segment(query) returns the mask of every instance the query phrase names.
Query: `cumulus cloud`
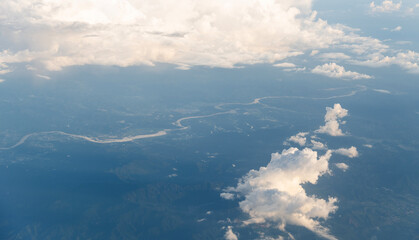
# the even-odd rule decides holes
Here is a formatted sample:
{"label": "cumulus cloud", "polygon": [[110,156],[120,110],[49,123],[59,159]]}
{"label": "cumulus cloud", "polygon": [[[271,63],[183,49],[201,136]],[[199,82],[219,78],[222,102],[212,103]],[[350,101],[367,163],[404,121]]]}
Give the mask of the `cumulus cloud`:
{"label": "cumulus cloud", "polygon": [[310,133],[306,132],[302,132],[298,133],[298,134],[287,139],[287,141],[293,142],[299,144],[300,146],[304,146],[306,143],[306,136]]}
{"label": "cumulus cloud", "polygon": [[235,195],[231,193],[225,192],[224,192],[220,194],[221,197],[227,200],[233,200],[235,197]]}
{"label": "cumulus cloud", "polygon": [[357,150],[356,147],[353,146],[349,148],[341,148],[334,150],[335,153],[346,156],[350,158],[358,157],[358,155],[359,155]]}
{"label": "cumulus cloud", "polygon": [[236,234],[232,231],[232,227],[230,225],[229,227],[228,225],[227,230],[224,236],[226,240],[238,240],[238,238]]}
{"label": "cumulus cloud", "polygon": [[368,79],[372,78],[372,77],[368,75],[350,71],[346,71],[344,67],[339,65],[335,63],[325,63],[327,64],[317,66],[311,71],[312,73],[324,75],[333,78],[354,79]]}
{"label": "cumulus cloud", "polygon": [[338,163],[334,164],[340,169],[345,172],[349,167],[347,164],[343,163]]}
{"label": "cumulus cloud", "polygon": [[328,163],[333,151],[327,151],[325,155],[320,156],[314,151],[308,148],[301,150],[294,148],[290,148],[280,153],[273,153],[270,162],[266,167],[262,167],[258,170],[252,170],[240,180],[236,187],[227,189],[226,192],[235,194],[243,199],[239,204],[240,208],[245,212],[249,214],[249,218],[244,224],[251,224],[272,223],[276,226],[285,231],[286,224],[302,226],[327,239],[337,239],[330,234],[328,229],[321,225],[321,219],[326,220],[337,208],[335,205],[338,199],[331,197],[327,200],[307,195],[301,184],[307,183],[316,184],[319,177],[329,172]]}
{"label": "cumulus cloud", "polygon": [[325,125],[320,127],[319,129],[314,132],[319,133],[324,133],[333,136],[342,136],[344,135],[341,129],[339,128],[342,123],[341,120],[344,117],[348,115],[348,110],[342,108],[340,104],[336,103],[333,108],[327,107],[326,108],[326,114],[324,118],[325,122]]}
{"label": "cumulus cloud", "polygon": [[400,52],[393,56],[387,56],[381,53],[377,53],[368,55],[366,60],[354,60],[353,63],[360,65],[372,67],[380,67],[393,65],[397,65],[411,73],[419,74],[419,53],[412,51],[406,51],[404,52]]}
{"label": "cumulus cloud", "polygon": [[400,10],[402,2],[401,1],[398,3],[392,3],[394,2],[390,0],[386,0],[382,2],[381,5],[376,5],[374,1],[370,3],[370,7],[373,12],[391,12],[395,11]]}
{"label": "cumulus cloud", "polygon": [[42,65],[51,70],[59,70],[66,66],[90,64],[126,66],[145,64],[152,65],[159,62],[176,64],[183,68],[198,65],[226,67],[233,67],[238,64],[275,63],[288,57],[302,54],[308,50],[325,48],[343,38],[345,32],[337,26],[333,27],[317,17],[315,12],[311,10],[311,0],[265,0],[224,1],[168,0],[129,0],[113,1],[85,0],[66,0],[57,2],[49,0],[11,0],[0,2],[0,28],[2,32],[0,63],[28,62],[37,66]]}
{"label": "cumulus cloud", "polygon": [[327,149],[327,148],[326,144],[320,142],[312,139],[311,141],[312,147],[312,148],[316,150],[320,150]]}
{"label": "cumulus cloud", "polygon": [[[58,70],[68,66],[93,64],[102,65],[132,66],[137,65],[153,65],[157,63],[167,63],[177,65],[179,69],[188,69],[194,66],[205,66],[230,68],[246,64],[266,63],[275,64],[287,58],[309,53],[314,56],[318,51],[332,46],[336,49],[347,50],[355,55],[349,56],[356,61],[362,61],[365,54],[385,53],[389,47],[377,39],[357,35],[357,30],[341,25],[331,25],[316,16],[316,12],[311,9],[312,0],[262,0],[224,1],[220,0],[208,1],[186,0],[124,0],[118,1],[80,0],[65,0],[57,2],[49,0],[10,0],[0,2],[0,30],[2,34],[0,41],[0,74],[9,73],[15,63],[26,63],[29,69],[36,70],[42,68],[49,70]],[[304,67],[288,68],[284,71],[305,71]],[[333,57],[338,58],[347,58],[341,54]],[[367,77],[361,74],[354,77]],[[286,66],[280,63],[278,67]]]}

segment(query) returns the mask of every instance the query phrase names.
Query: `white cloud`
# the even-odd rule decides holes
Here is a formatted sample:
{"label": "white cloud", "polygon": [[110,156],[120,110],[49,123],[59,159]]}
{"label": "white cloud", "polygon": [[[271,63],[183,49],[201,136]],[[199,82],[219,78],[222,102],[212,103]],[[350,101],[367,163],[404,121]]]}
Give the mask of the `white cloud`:
{"label": "white cloud", "polygon": [[356,147],[353,146],[349,148],[340,148],[336,150],[334,150],[335,153],[346,156],[350,158],[358,157],[358,155],[359,155],[357,150]]}
{"label": "white cloud", "polygon": [[374,146],[370,144],[365,144],[362,146],[364,146],[368,148],[372,148]]}
{"label": "white cloud", "polygon": [[339,128],[341,123],[342,123],[340,119],[348,115],[348,110],[342,108],[340,104],[336,103],[333,108],[327,107],[326,108],[326,114],[324,118],[325,120],[325,125],[320,127],[319,129],[314,132],[319,133],[324,133],[328,134],[332,136],[342,136],[344,135],[341,129]]}
{"label": "white cloud", "polygon": [[381,89],[372,89],[373,91],[386,94],[391,94],[391,92],[387,90]]}
{"label": "white cloud", "polygon": [[392,32],[401,31],[402,29],[402,27],[400,26],[398,26],[392,29],[386,28],[381,28],[384,30],[388,30]]}
{"label": "white cloud", "polygon": [[291,56],[301,55],[308,50],[325,48],[342,38],[345,34],[343,30],[329,25],[324,21],[316,17],[316,13],[311,10],[311,0],[249,0],[225,2],[221,0],[207,1],[185,0],[123,0],[119,1],[79,0],[64,0],[59,2],[48,0],[12,0],[0,2],[0,28],[2,32],[0,63],[32,62],[41,64],[50,70],[59,70],[66,66],[90,64],[127,66],[146,64],[150,65],[160,62],[176,64],[185,69],[191,66],[200,65],[224,67],[233,67],[239,64],[273,63]]}
{"label": "white cloud", "polygon": [[[310,53],[314,55],[321,50],[332,46],[336,49],[348,49],[356,54],[369,54],[385,52],[388,47],[377,39],[359,36],[354,29],[341,25],[331,25],[316,16],[316,12],[311,10],[312,0],[247,0],[226,2],[221,0],[208,1],[186,0],[123,0],[119,1],[79,0],[64,0],[59,2],[48,0],[10,0],[0,2],[0,29],[2,36],[0,43],[0,66],[7,66],[0,73],[10,72],[9,65],[17,63],[28,63],[34,68],[45,68],[49,70],[59,70],[67,66],[92,64],[125,66],[142,65],[152,65],[156,63],[168,63],[177,65],[179,69],[187,69],[199,65],[218,67],[234,67],[244,64],[267,63],[273,64],[289,57]],[[306,69],[295,67],[287,71],[303,71]],[[341,54],[335,58],[347,58]],[[349,56],[361,61],[356,56]],[[362,78],[367,75],[357,75]]]}
{"label": "white cloud", "polygon": [[314,56],[318,54],[319,52],[319,50],[312,50],[312,53],[311,51],[310,56]]}
{"label": "white cloud", "polygon": [[296,148],[290,148],[280,153],[273,153],[270,162],[266,167],[262,167],[258,170],[252,170],[238,182],[237,187],[227,189],[226,192],[236,194],[240,197],[245,198],[239,203],[241,210],[249,214],[249,218],[244,224],[251,224],[272,223],[284,231],[287,224],[302,226],[328,239],[337,239],[329,233],[329,230],[321,225],[321,219],[327,219],[331,213],[335,212],[337,199],[331,197],[327,200],[316,198],[314,195],[308,196],[302,186],[305,183],[309,183],[316,184],[319,177],[329,172],[328,163],[332,152],[328,150],[325,155],[318,157],[317,152],[307,148],[300,150]]}
{"label": "white cloud", "polygon": [[347,55],[343,53],[337,52],[331,52],[329,53],[324,53],[319,56],[321,58],[325,60],[334,59],[349,59],[351,58]]}
{"label": "white cloud", "polygon": [[[346,53],[324,54],[327,59],[341,59],[362,62],[366,61],[365,56],[384,54],[394,57],[401,50],[392,50],[380,40],[359,35],[358,30],[339,24],[331,25],[316,16],[316,12],[311,9],[313,0],[235,0],[226,2],[221,0],[208,1],[186,0],[111,0],[107,1],[91,0],[64,0],[59,2],[50,0],[9,0],[0,2],[0,30],[3,36],[0,40],[0,75],[14,70],[14,64],[23,63],[30,65],[33,70],[60,70],[64,67],[78,65],[114,65],[118,66],[153,65],[157,63],[176,64],[177,68],[187,70],[194,66],[204,66],[232,68],[247,64],[285,62],[287,58],[306,54],[314,57],[320,50],[332,48]],[[353,78],[370,78],[370,76],[347,71],[339,72],[334,69],[331,76]],[[285,67],[284,71],[305,71],[304,67],[286,67],[280,63],[276,67]]]}
{"label": "white cloud", "polygon": [[51,78],[49,76],[45,75],[37,74],[36,76],[40,78],[47,79],[45,80],[50,80]]}
{"label": "white cloud", "polygon": [[316,150],[320,150],[327,149],[327,148],[326,144],[320,142],[312,139],[311,142],[312,146],[313,144],[312,148]]}
{"label": "white cloud", "polygon": [[220,198],[221,197],[227,200],[233,200],[235,197],[235,195],[231,193],[228,193],[224,192],[220,194]]}
{"label": "white cloud", "polygon": [[402,2],[401,1],[398,3],[392,3],[394,2],[390,0],[386,0],[382,2],[381,5],[376,5],[374,1],[370,3],[370,7],[373,12],[391,12],[399,10],[401,7]]}
{"label": "white cloud", "polygon": [[296,66],[295,64],[286,62],[282,62],[282,63],[275,64],[272,66],[283,68],[295,68]]}
{"label": "white cloud", "polygon": [[5,80],[4,79],[0,79],[0,83],[4,82]]}
{"label": "white cloud", "polygon": [[344,67],[336,64],[337,63],[325,63],[327,64],[317,66],[311,71],[312,73],[324,75],[333,78],[355,79],[368,79],[372,78],[372,77],[368,75],[350,71],[346,71]]}
{"label": "white cloud", "polygon": [[343,163],[338,163],[334,164],[340,169],[345,172],[349,167],[347,164]]}
{"label": "white cloud", "polygon": [[304,137],[310,133],[307,132],[302,132],[298,133],[298,134],[287,139],[288,141],[296,143],[300,145],[300,146],[304,146],[306,143],[306,137]]}
{"label": "white cloud", "polygon": [[3,64],[0,57],[0,75],[1,75],[11,72],[11,70],[4,62]]}
{"label": "white cloud", "polygon": [[236,234],[232,231],[232,227],[230,225],[229,227],[228,225],[227,230],[224,237],[225,237],[226,240],[238,240],[238,238]]}
{"label": "white cloud", "polygon": [[386,56],[381,53],[377,53],[368,55],[366,60],[360,61],[355,60],[353,63],[360,65],[372,67],[380,67],[393,65],[397,65],[411,73],[419,74],[419,53],[412,51],[405,52],[400,52],[393,56]]}
{"label": "white cloud", "polygon": [[299,67],[301,68],[295,67],[297,68],[287,68],[282,71],[291,72],[301,72],[306,70],[306,67]]}
{"label": "white cloud", "polygon": [[402,29],[402,27],[400,26],[399,26],[395,27],[396,28],[389,30],[393,32],[396,31],[401,31]]}

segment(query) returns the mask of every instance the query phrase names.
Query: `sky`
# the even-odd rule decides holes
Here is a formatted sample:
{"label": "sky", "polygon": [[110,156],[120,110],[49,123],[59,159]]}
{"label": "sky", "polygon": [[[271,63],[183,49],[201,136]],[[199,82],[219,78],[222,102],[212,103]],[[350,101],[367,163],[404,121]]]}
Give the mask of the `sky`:
{"label": "sky", "polygon": [[[419,2],[411,0],[399,1],[386,0],[382,1],[260,0],[219,0],[207,1],[185,0],[109,0],[105,1],[93,0],[9,0],[0,2],[0,88],[14,73],[28,72],[36,78],[53,81],[50,75],[74,66],[114,66],[123,67],[148,66],[152,68],[160,64],[168,64],[185,72],[198,67],[217,68],[246,68],[252,65],[263,64],[291,73],[304,73],[337,81],[349,81],[360,82],[376,78],[375,74],[382,69],[393,67],[403,74],[419,76],[419,32],[416,28],[419,21]],[[329,161],[332,155],[337,154],[351,159],[359,156],[356,146],[345,146],[335,149],[329,149],[326,142],[321,142],[317,136],[326,135],[333,138],[350,134],[341,129],[351,111],[337,103],[324,109],[324,124],[307,132],[299,132],[284,141],[285,149],[281,152],[272,153],[270,161],[266,166],[251,170],[233,185],[223,190],[219,196],[227,200],[240,199],[239,208],[249,216],[242,225],[271,223],[285,232],[288,224],[301,226],[326,239],[337,239],[322,222],[338,209],[338,199],[332,196],[326,199],[308,194],[302,186],[307,183],[316,184],[321,177],[331,173]],[[225,227],[225,239],[240,239],[233,226],[229,225]],[[164,131],[135,138],[123,138],[120,143],[145,137],[166,135]],[[341,162],[334,165],[343,172],[351,169],[348,164]],[[103,142],[114,140],[99,140],[77,135],[72,135],[90,141]],[[391,93],[387,90],[375,89],[376,93]],[[178,127],[183,127],[179,118]]]}

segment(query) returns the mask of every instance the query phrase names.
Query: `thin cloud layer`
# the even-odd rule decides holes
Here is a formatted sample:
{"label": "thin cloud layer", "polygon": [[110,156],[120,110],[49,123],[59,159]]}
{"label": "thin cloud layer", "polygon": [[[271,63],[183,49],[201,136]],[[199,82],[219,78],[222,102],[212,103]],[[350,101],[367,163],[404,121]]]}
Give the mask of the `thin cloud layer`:
{"label": "thin cloud layer", "polygon": [[342,118],[347,116],[349,111],[343,108],[342,108],[340,104],[336,103],[333,108],[327,107],[326,108],[326,114],[324,118],[325,122],[325,125],[320,127],[319,129],[314,132],[319,133],[324,133],[333,136],[343,136],[344,134],[340,128],[340,124],[344,123],[341,120]]}
{"label": "thin cloud layer", "polygon": [[311,71],[312,73],[319,74],[333,78],[354,79],[352,80],[361,79],[368,79],[372,78],[372,77],[368,75],[350,71],[345,70],[345,68],[335,63],[325,63],[327,64],[317,66]]}
{"label": "thin cloud layer", "polygon": [[308,183],[316,184],[319,177],[329,172],[328,163],[333,151],[327,151],[325,155],[318,157],[318,153],[308,148],[301,150],[294,148],[290,148],[280,153],[273,153],[270,162],[266,167],[262,167],[258,170],[252,170],[238,182],[237,187],[228,189],[227,193],[233,193],[240,197],[245,198],[239,204],[242,211],[249,214],[249,218],[244,224],[251,224],[272,223],[284,231],[286,224],[302,226],[328,239],[337,239],[329,233],[329,230],[321,225],[321,219],[326,220],[337,208],[335,205],[338,199],[331,197],[327,200],[307,195],[301,184]]}

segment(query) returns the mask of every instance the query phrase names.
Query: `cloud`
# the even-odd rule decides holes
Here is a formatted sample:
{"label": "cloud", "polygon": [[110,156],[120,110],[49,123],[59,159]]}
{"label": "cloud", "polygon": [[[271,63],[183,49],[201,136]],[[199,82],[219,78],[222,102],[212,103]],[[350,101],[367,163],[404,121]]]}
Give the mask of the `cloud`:
{"label": "cloud", "polygon": [[327,149],[327,148],[326,144],[320,142],[315,140],[311,140],[311,144],[313,145],[312,148],[316,150],[320,150]]}
{"label": "cloud", "polygon": [[391,92],[387,90],[381,89],[372,89],[373,91],[386,94],[391,94]]}
{"label": "cloud", "polygon": [[341,123],[340,119],[348,115],[348,110],[342,108],[340,104],[336,103],[333,108],[327,107],[326,108],[326,114],[324,118],[325,120],[325,125],[320,127],[319,129],[314,132],[319,133],[324,133],[333,136],[342,136],[344,135],[341,129],[339,128]]}
{"label": "cloud", "polygon": [[0,83],[4,82],[5,80],[4,79],[0,79]]}
{"label": "cloud", "polygon": [[300,146],[304,146],[306,143],[306,137],[304,137],[310,133],[307,132],[302,132],[298,133],[298,134],[287,139],[287,141],[293,142],[299,144]]}
{"label": "cloud", "polygon": [[[0,2],[0,30],[2,34],[0,41],[0,74],[10,72],[12,64],[23,63],[29,64],[34,71],[44,69],[55,71],[68,66],[83,65],[115,65],[121,67],[162,63],[176,64],[177,68],[187,70],[194,66],[202,66],[232,68],[247,64],[267,63],[274,64],[288,58],[305,54],[314,55],[320,50],[332,47],[355,54],[348,56],[355,61],[363,61],[363,55],[385,53],[389,47],[377,39],[358,35],[357,30],[339,24],[331,25],[316,16],[316,11],[311,10],[313,0],[249,0],[225,2],[221,0],[207,1],[185,0],[132,0],[110,1],[88,0],[65,0],[58,2],[47,0],[10,0]],[[285,71],[305,71],[304,67],[284,68]],[[346,57],[341,54],[333,57],[341,59]],[[355,76],[363,78],[368,76],[360,74]],[[285,67],[279,63],[276,67]]]}
{"label": "cloud", "polygon": [[335,153],[346,156],[350,158],[358,157],[358,155],[359,155],[357,150],[356,147],[353,146],[349,148],[340,148],[336,150],[334,150]]}
{"label": "cloud", "polygon": [[238,240],[238,238],[236,234],[232,231],[232,227],[230,225],[229,227],[228,225],[227,230],[224,237],[225,237],[226,240]]}
{"label": "cloud", "polygon": [[286,62],[281,62],[283,63],[278,63],[273,65],[273,66],[283,68],[295,68],[296,66],[295,64]]}
{"label": "cloud", "polygon": [[231,193],[224,192],[220,194],[220,198],[221,197],[227,200],[233,200],[235,197],[235,195]]}
{"label": "cloud", "polygon": [[343,163],[338,163],[334,164],[340,169],[345,172],[349,167],[347,164]]}
{"label": "cloud", "polygon": [[325,63],[324,65],[320,65],[315,67],[311,72],[317,74],[324,75],[333,78],[355,79],[368,79],[372,78],[372,77],[368,75],[350,71],[346,71],[344,67],[336,64],[337,63]]}
{"label": "cloud", "polygon": [[319,58],[321,58],[325,60],[334,59],[350,59],[350,56],[347,55],[343,53],[337,52],[333,52],[329,53],[324,53],[319,56]]}
{"label": "cloud", "polygon": [[402,29],[402,27],[400,26],[399,26],[395,27],[396,28],[389,30],[393,32],[396,31],[401,31]]}
{"label": "cloud", "polygon": [[0,28],[2,32],[0,64],[25,62],[42,65],[49,70],[58,70],[67,66],[91,64],[127,66],[138,65],[151,65],[161,62],[175,64],[184,69],[198,65],[221,67],[232,67],[243,64],[272,63],[280,61],[288,57],[300,55],[308,50],[325,48],[334,43],[344,36],[345,32],[337,27],[330,26],[327,22],[317,18],[315,12],[311,10],[311,0],[265,0],[224,1],[220,0],[209,1],[181,0],[129,0],[113,1],[85,0],[65,0],[58,2],[47,0],[12,0],[0,2]]}
{"label": "cloud", "polygon": [[46,75],[37,74],[36,76],[43,79],[49,80],[52,78]]}
{"label": "cloud", "polygon": [[240,179],[236,187],[227,189],[226,192],[235,194],[243,199],[239,204],[240,208],[245,212],[249,214],[249,218],[244,224],[251,224],[272,223],[280,229],[284,231],[287,224],[302,226],[327,239],[337,239],[329,233],[329,230],[321,225],[321,219],[326,220],[331,213],[335,212],[337,208],[335,205],[338,199],[331,197],[327,200],[318,198],[312,195],[308,196],[301,184],[307,183],[316,184],[319,177],[329,172],[328,163],[333,151],[327,151],[325,155],[318,157],[317,152],[307,148],[300,150],[296,148],[290,148],[279,153],[273,153],[270,162],[266,167],[262,167],[258,170],[252,170],[245,176]]}
{"label": "cloud", "polygon": [[411,51],[400,52],[393,56],[386,56],[381,53],[377,53],[368,55],[366,60],[361,61],[355,60],[352,62],[355,64],[372,67],[380,67],[393,65],[397,65],[411,73],[419,74],[419,52]]}
{"label": "cloud", "polygon": [[399,10],[401,7],[402,2],[401,1],[398,3],[392,3],[394,2],[390,0],[386,0],[382,2],[381,5],[376,5],[374,1],[370,3],[370,7],[373,12],[391,12]]}
{"label": "cloud", "polygon": [[12,71],[8,66],[7,64],[1,62],[1,57],[0,60],[0,75],[2,75],[8,73]]}
{"label": "cloud", "polygon": [[398,26],[392,29],[386,28],[381,28],[384,30],[388,30],[392,32],[401,31],[402,29],[402,27],[400,26]]}

